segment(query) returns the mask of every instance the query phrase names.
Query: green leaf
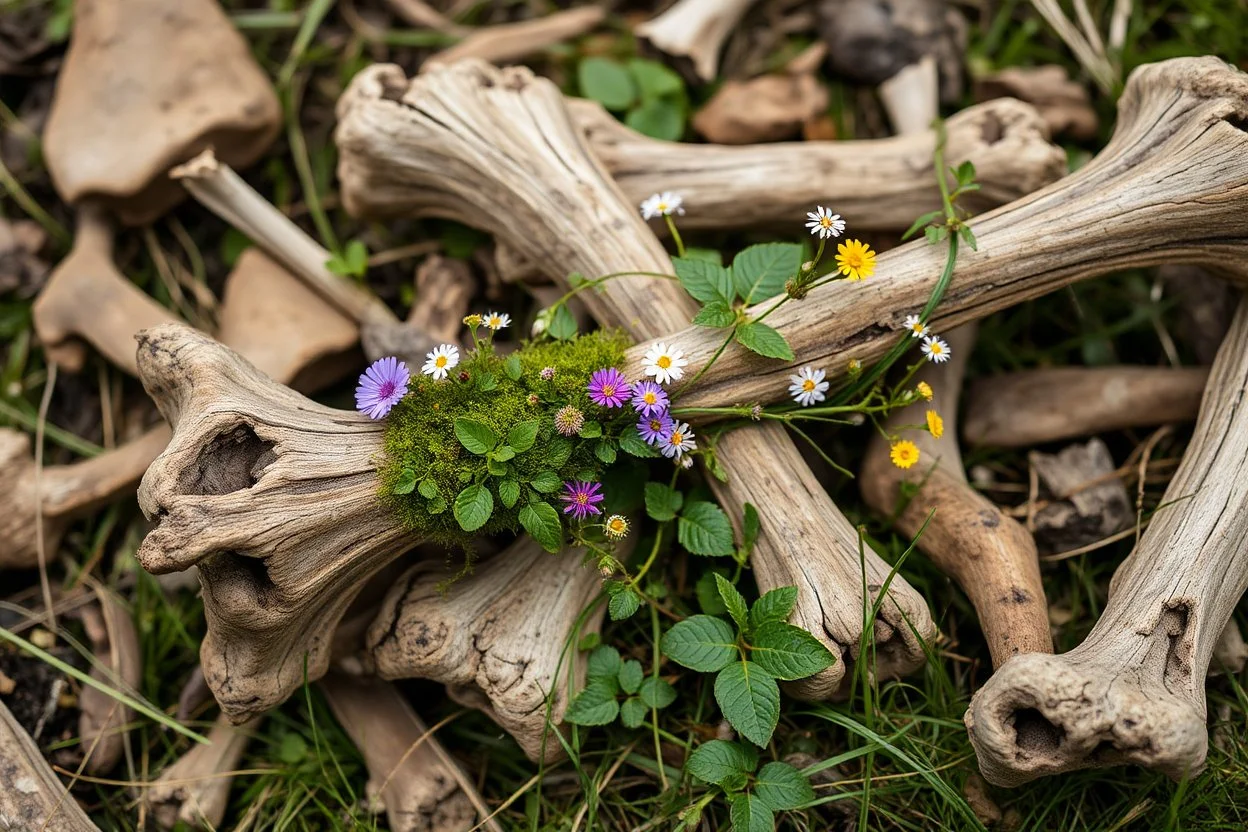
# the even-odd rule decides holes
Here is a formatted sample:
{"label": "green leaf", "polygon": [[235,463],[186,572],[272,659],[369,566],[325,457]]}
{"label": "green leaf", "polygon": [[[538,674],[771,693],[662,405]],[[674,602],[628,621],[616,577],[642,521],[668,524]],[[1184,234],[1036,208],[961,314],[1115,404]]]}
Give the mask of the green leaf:
{"label": "green leaf", "polygon": [[703,613],[710,615],[719,615],[727,612],[727,608],[719,594],[716,579],[717,572],[706,572],[699,579],[695,585],[695,593],[699,602],[699,606]]}
{"label": "green leaf", "polygon": [[615,720],[619,712],[616,690],[603,679],[595,679],[588,683],[571,702],[564,716],[564,720],[574,724],[586,726],[606,725]]}
{"label": "green leaf", "polygon": [[503,462],[498,461],[491,456],[487,460],[487,471],[492,476],[501,477],[508,475],[508,466]]}
{"label": "green leaf", "polygon": [[541,473],[529,483],[534,489],[542,493],[552,493],[558,489],[562,484],[562,480],[556,472],[552,471],[545,471]]}
{"label": "green leaf", "polygon": [[403,495],[410,494],[417,487],[417,480],[415,470],[409,467],[404,467],[400,472],[399,478],[393,487],[392,492],[397,495]]}
{"label": "green leaf", "polygon": [[545,449],[546,464],[555,469],[562,467],[570,458],[573,448],[571,440],[557,436],[552,438],[544,445]]}
{"label": "green leaf", "polygon": [[973,162],[968,159],[962,162],[954,171],[955,177],[959,186],[965,186],[970,184],[975,180],[976,171]]}
{"label": "green leaf", "polygon": [[681,545],[693,554],[713,556],[731,555],[734,551],[732,528],[726,514],[714,503],[699,501],[687,504],[681,514],[678,526],[678,538]]}
{"label": "green leaf", "polygon": [[578,85],[583,96],[597,101],[610,110],[624,110],[633,104],[637,96],[636,86],[630,73],[616,61],[600,57],[590,57],[581,61],[578,70]]}
{"label": "green leaf", "polygon": [[418,488],[420,495],[427,499],[432,499],[438,496],[438,488],[436,483],[430,479],[424,479],[419,483]]}
{"label": "green leaf", "polygon": [[752,553],[761,530],[761,521],[757,510],[753,504],[745,502],[743,513],[743,540],[740,560],[746,561]]}
{"label": "green leaf", "polygon": [[623,704],[620,709],[620,715],[621,723],[627,728],[634,729],[640,727],[644,722],[648,709],[637,697],[629,697]]}
{"label": "green leaf", "polygon": [[448,508],[448,504],[445,498],[438,496],[429,501],[426,507],[428,512],[432,515],[439,515],[445,512]]}
{"label": "green leaf", "polygon": [[959,234],[963,241],[973,250],[977,251],[977,241],[973,232],[970,226],[964,225],[959,229]]}
{"label": "green leaf", "polygon": [[588,651],[592,650],[601,644],[601,637],[600,633],[595,632],[585,633],[578,643],[578,649],[582,651]]}
{"label": "green leaf", "polygon": [[608,612],[612,621],[621,621],[629,618],[638,611],[641,605],[641,599],[633,587],[628,586],[611,595],[608,602]]}
{"label": "green leaf", "polygon": [[733,325],[737,319],[737,312],[726,303],[719,300],[715,300],[708,303],[701,308],[692,321],[694,325],[711,328],[725,328]]}
{"label": "green leaf", "polygon": [[684,92],[684,83],[680,75],[663,64],[653,60],[634,58],[627,61],[627,67],[641,93],[642,98],[657,98],[669,95],[677,95]]}
{"label": "green leaf", "polygon": [[535,501],[523,507],[519,513],[519,522],[532,537],[549,552],[558,552],[563,542],[562,526],[557,510],[545,502]]}
{"label": "green leaf", "polygon": [[511,446],[516,453],[522,453],[531,449],[535,443],[540,425],[539,420],[527,420],[513,425],[509,430],[507,436],[507,444]]}
{"label": "green leaf", "polygon": [[736,331],[735,338],[738,343],[755,353],[766,357],[791,361],[795,358],[793,351],[785,338],[776,330],[768,325],[756,322],[748,322],[739,326]]}
{"label": "green leaf", "polygon": [[492,458],[500,462],[509,461],[515,457],[517,451],[509,445],[505,444],[498,447],[492,454]]}
{"label": "green leaf", "polygon": [[587,660],[587,677],[592,680],[600,678],[611,680],[611,684],[615,684],[622,664],[622,660],[618,651],[614,646],[604,645],[593,650]]}
{"label": "green leaf", "polygon": [[629,659],[623,662],[619,671],[618,676],[620,687],[625,693],[632,695],[638,693],[642,681],[644,677],[644,671],[639,661]]}
{"label": "green leaf", "polygon": [[750,624],[746,600],[731,582],[721,575],[715,574],[717,589],[727,611],[742,632],[748,631]]}
{"label": "green leaf", "polygon": [[732,627],[722,619],[705,615],[694,615],[679,622],[666,632],[661,640],[661,649],[664,654],[682,666],[701,672],[713,672],[728,666],[737,655],[736,638]]}
{"label": "green leaf", "polygon": [[634,457],[643,458],[656,458],[660,456],[660,452],[645,442],[633,427],[629,425],[619,438],[619,448]]}
{"label": "green leaf", "polygon": [[457,495],[453,508],[454,517],[464,531],[474,531],[485,525],[493,511],[493,497],[487,488],[481,485],[474,484],[467,487]]}
{"label": "green leaf", "polygon": [[711,740],[697,747],[690,755],[686,764],[686,771],[705,783],[719,785],[731,777],[751,774],[758,765],[758,753],[754,748],[740,743],[718,740]]}
{"label": "green leaf", "polygon": [[498,387],[498,381],[496,376],[491,373],[484,373],[478,377],[476,383],[478,390],[485,392],[492,391]]}
{"label": "green leaf", "polygon": [[624,119],[626,125],[636,131],[652,138],[664,141],[677,141],[683,136],[685,124],[685,107],[678,101],[668,98],[649,100],[629,110]]}
{"label": "green leaf", "polygon": [[936,244],[946,239],[948,235],[948,228],[943,225],[929,225],[924,231],[927,240],[929,244]]}
{"label": "green leaf", "polygon": [[471,419],[461,417],[454,420],[454,431],[457,438],[464,447],[472,453],[478,455],[485,455],[497,445],[498,437],[488,425]]}
{"label": "green leaf", "polygon": [[575,318],[567,307],[566,303],[558,305],[553,312],[547,331],[550,336],[559,340],[569,340],[575,336],[578,330]]}
{"label": "green leaf", "polygon": [[912,236],[921,228],[925,227],[931,222],[939,218],[943,217],[943,210],[934,210],[919,216],[903,235],[901,239],[906,240]]}
{"label": "green leaf", "polygon": [[757,628],[751,638],[751,659],[775,678],[788,681],[806,678],[832,666],[835,660],[830,651],[810,633],[800,627],[777,621],[771,621]]}
{"label": "green leaf", "polygon": [[814,800],[815,793],[808,779],[792,765],[782,762],[772,762],[765,765],[759,772],[754,788],[754,795],[775,811],[794,810]]}
{"label": "green leaf", "polygon": [[348,242],[344,251],[344,258],[348,271],[348,275],[356,277],[362,277],[366,274],[368,266],[368,251],[366,245],[361,241],[357,239]]}
{"label": "green leaf", "polygon": [[711,263],[717,266],[722,266],[722,253],[717,249],[692,246],[687,246],[685,250],[685,258],[692,260],[699,260]]}
{"label": "green leaf", "polygon": [[645,503],[648,516],[657,521],[663,522],[673,519],[683,506],[684,499],[681,492],[663,483],[655,482],[647,482],[645,486]]}
{"label": "green leaf", "polygon": [[[522,366],[520,358],[518,354],[513,353],[505,361],[503,367],[505,373],[511,380],[516,381],[520,378],[522,371]],[[514,447],[515,443],[511,443]]]}
{"label": "green leaf", "polygon": [[600,422],[589,420],[584,422],[578,434],[582,438],[588,439],[602,437],[602,427]]}
{"label": "green leaf", "polygon": [[738,661],[730,664],[721,671],[716,678],[714,688],[716,700],[723,714],[739,734],[760,747],[766,747],[778,722],[779,710],[779,689],[775,679],[757,664],[749,661]]}
{"label": "green leaf", "polygon": [[513,479],[503,479],[498,486],[498,490],[500,499],[504,506],[509,509],[514,507],[520,496],[520,487],[518,482]]}
{"label": "green leaf", "polygon": [[293,765],[304,759],[307,755],[308,749],[307,742],[299,734],[291,732],[283,734],[278,747],[277,756],[282,762]]}
{"label": "green leaf", "polygon": [[639,695],[642,701],[649,707],[657,709],[662,709],[672,704],[676,699],[677,695],[674,687],[663,679],[652,677],[646,677],[642,682],[639,691]]}
{"label": "green leaf", "polygon": [[781,293],[789,279],[797,274],[802,262],[802,246],[792,243],[765,243],[750,246],[738,253],[733,261],[731,273],[737,295],[748,304],[761,301]]}
{"label": "green leaf", "polygon": [[608,441],[604,440],[596,444],[594,448],[595,456],[605,464],[610,465],[616,461],[617,457],[617,452],[615,446]]}
{"label": "green leaf", "polygon": [[774,589],[762,595],[753,605],[750,612],[751,623],[755,629],[772,622],[786,623],[795,606],[798,590],[796,586],[787,586]]}
{"label": "green leaf", "polygon": [[775,832],[775,821],[774,814],[770,807],[755,795],[747,793],[741,793],[732,796],[730,803],[730,810],[729,814],[732,825],[732,832]]}
{"label": "green leaf", "polygon": [[719,301],[725,304],[730,304],[734,296],[733,282],[731,272],[721,266],[703,260],[677,257],[672,260],[677,277],[685,291],[695,299],[704,303]]}

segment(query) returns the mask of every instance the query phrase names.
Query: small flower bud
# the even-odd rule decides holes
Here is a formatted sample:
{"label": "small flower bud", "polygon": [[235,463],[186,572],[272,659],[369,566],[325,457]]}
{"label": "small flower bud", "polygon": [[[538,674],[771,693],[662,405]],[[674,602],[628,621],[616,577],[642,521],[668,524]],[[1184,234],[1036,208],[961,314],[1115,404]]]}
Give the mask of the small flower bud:
{"label": "small flower bud", "polygon": [[680,464],[682,468],[687,470],[692,468],[694,463],[692,456],[685,456],[680,459]]}
{"label": "small flower bud", "polygon": [[791,298],[795,300],[800,300],[805,298],[807,293],[807,288],[804,281],[794,278],[787,281],[785,285],[786,294]]}
{"label": "small flower bud", "polygon": [[763,409],[761,405],[755,404],[751,409],[750,418],[755,421],[760,421],[763,413]]}
{"label": "small flower bud", "polygon": [[851,377],[859,375],[862,370],[862,365],[859,359],[850,359],[847,365],[847,372]]}
{"label": "small flower bud", "polygon": [[475,328],[481,325],[483,319],[481,315],[476,313],[466,316],[463,320],[464,324],[470,327]]}
{"label": "small flower bud", "polygon": [[535,394],[529,394],[527,398],[527,402],[529,406],[537,406],[539,403],[539,397]]}
{"label": "small flower bud", "polygon": [[466,371],[460,371],[458,375],[459,382],[468,382],[471,378],[470,374]]}
{"label": "small flower bud", "polygon": [[541,379],[549,381],[554,377],[556,371],[554,367],[547,366],[542,369],[539,374]]}

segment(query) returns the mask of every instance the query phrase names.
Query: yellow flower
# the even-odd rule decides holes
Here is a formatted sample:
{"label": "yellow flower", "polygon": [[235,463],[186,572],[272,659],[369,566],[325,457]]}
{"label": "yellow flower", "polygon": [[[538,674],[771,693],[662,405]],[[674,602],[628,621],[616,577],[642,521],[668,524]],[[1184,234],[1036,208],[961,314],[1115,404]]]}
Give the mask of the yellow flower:
{"label": "yellow flower", "polygon": [[835,259],[840,272],[846,276],[848,280],[855,281],[863,280],[869,277],[874,273],[876,255],[869,246],[856,239],[851,239],[838,245],[838,253]]}
{"label": "yellow flower", "polygon": [[847,366],[848,375],[855,376],[862,372],[862,365],[860,360],[856,359],[849,359]]}
{"label": "yellow flower", "polygon": [[933,399],[934,393],[930,385],[924,381],[920,381],[916,387],[917,392],[927,401],[931,401]]}
{"label": "yellow flower", "polygon": [[929,431],[932,436],[937,439],[941,438],[943,434],[943,420],[935,410],[930,409],[926,411],[926,420]]}
{"label": "yellow flower", "polygon": [[474,328],[480,326],[483,320],[482,316],[479,314],[470,314],[463,319],[463,323],[468,326]]}
{"label": "yellow flower", "polygon": [[890,453],[890,458],[894,465],[902,469],[907,469],[914,465],[919,459],[920,453],[919,449],[913,442],[906,440],[903,440],[892,443]]}

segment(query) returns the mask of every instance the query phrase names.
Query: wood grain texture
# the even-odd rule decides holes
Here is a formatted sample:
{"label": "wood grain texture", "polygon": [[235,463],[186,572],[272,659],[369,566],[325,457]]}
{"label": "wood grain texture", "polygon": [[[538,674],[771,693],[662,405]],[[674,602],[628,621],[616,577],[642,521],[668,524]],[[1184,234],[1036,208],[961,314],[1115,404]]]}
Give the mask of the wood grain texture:
{"label": "wood grain texture", "polygon": [[155,782],[143,792],[142,799],[157,825],[167,831],[181,824],[195,830],[215,830],[221,827],[229,802],[229,792],[235,779],[230,772],[236,770],[254,731],[259,727],[260,719],[241,726],[232,725],[226,716],[219,714],[208,732],[209,745],[195,743],[173,764],[165,768]]}
{"label": "wood grain texture", "polygon": [[1041,776],[1082,768],[1133,763],[1156,769],[1174,778],[1193,776],[1203,768],[1207,750],[1205,681],[1213,652],[1248,581],[1248,481],[1242,473],[1248,451],[1248,304],[1243,301],[1214,365],[1190,446],[1138,546],[1115,572],[1105,610],[1084,642],[1068,653],[1056,656],[1026,655],[1012,658],[975,694],[965,719],[984,777],[996,785],[1013,786]]}
{"label": "wood grain texture", "polygon": [[98,828],[92,823],[46,762],[36,744],[16,721],[4,703],[0,700],[0,828],[7,830],[44,830],[48,832],[98,832]]}

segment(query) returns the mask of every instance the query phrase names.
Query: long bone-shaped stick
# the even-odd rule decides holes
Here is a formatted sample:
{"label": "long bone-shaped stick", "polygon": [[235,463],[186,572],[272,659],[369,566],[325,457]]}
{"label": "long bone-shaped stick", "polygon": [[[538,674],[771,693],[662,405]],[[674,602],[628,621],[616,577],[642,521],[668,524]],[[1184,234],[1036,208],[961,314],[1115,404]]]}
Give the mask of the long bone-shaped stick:
{"label": "long bone-shaped stick", "polygon": [[1159,770],[1175,778],[1197,774],[1203,766],[1207,750],[1205,681],[1214,649],[1248,581],[1248,482],[1241,472],[1248,447],[1248,304],[1243,302],[1214,365],[1191,443],[1139,545],[1115,572],[1104,612],[1083,643],[1062,656],[1024,655],[1008,660],[974,697],[965,718],[985,779],[998,785],[1011,786],[1045,775],[1088,767],[1135,763]]}
{"label": "long bone-shaped stick", "polygon": [[[408,185],[412,204],[422,200],[425,210],[486,227],[525,257],[563,275],[573,272],[592,275],[631,271],[672,274],[672,262],[586,146],[555,86],[522,68],[497,69],[478,61],[435,68],[409,82],[396,66],[376,66],[359,74],[340,102],[338,137],[344,203],[353,212],[370,213],[373,183],[386,179]],[[759,506],[764,528],[752,561],[762,590],[796,584],[800,591],[794,620],[819,637],[840,659],[831,669],[794,686],[799,695],[822,698],[838,692],[862,647],[863,578],[856,532],[830,500],[781,426],[770,423],[722,435],[717,450],[729,476],[724,503],[734,511],[747,501]],[[595,317],[642,336],[672,330],[691,318],[695,305],[673,280],[633,277],[607,282],[601,291],[581,295]],[[924,600],[897,577],[875,623],[876,669],[884,678],[905,673],[923,664],[921,641],[935,632]],[[877,596],[889,575],[889,566],[868,550],[865,560],[867,590]]]}
{"label": "long bone-shaped stick", "polygon": [[[1248,272],[1243,263],[1248,237],[1248,76],[1216,58],[1181,58],[1141,67],[1133,71],[1119,104],[1119,121],[1113,139],[1099,155],[1071,176],[971,221],[980,246],[978,252],[961,249],[951,285],[932,322],[936,330],[945,330],[1080,280],[1119,269],[1171,262],[1195,262],[1243,282]],[[922,311],[944,267],[945,249],[918,241],[881,254],[875,274],[865,285],[835,283],[813,290],[805,301],[785,304],[766,321],[785,334],[802,363],[826,366],[830,375],[841,374],[851,357],[867,363],[884,354],[899,337],[904,316]],[[742,350],[729,350],[683,397],[689,407],[719,401],[773,401],[783,396],[791,366],[759,358]],[[691,367],[700,368],[718,348],[718,332],[692,327],[664,338],[691,351]],[[650,343],[630,350],[633,366],[638,367]]]}

